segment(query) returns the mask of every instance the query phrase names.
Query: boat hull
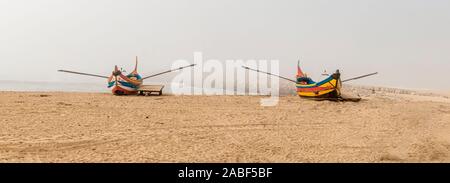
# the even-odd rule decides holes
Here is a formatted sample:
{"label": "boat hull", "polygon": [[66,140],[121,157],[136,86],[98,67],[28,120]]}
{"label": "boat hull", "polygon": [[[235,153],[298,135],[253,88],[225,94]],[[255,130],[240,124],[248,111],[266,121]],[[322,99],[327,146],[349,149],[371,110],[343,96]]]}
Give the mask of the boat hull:
{"label": "boat hull", "polygon": [[129,77],[120,73],[118,74],[112,75],[108,80],[108,88],[111,88],[112,94],[117,95],[134,95],[138,94],[138,89],[142,84],[142,80],[137,80],[129,78]]}
{"label": "boat hull", "polygon": [[341,96],[341,91],[342,83],[341,81],[339,72],[337,72],[323,81],[312,84],[303,84],[297,83],[296,88],[297,86],[297,93],[300,97],[309,98],[320,98],[327,99],[340,98]]}
{"label": "boat hull", "polygon": [[125,88],[121,86],[116,86],[112,87],[112,94],[117,95],[137,95],[138,93],[138,91],[134,89]]}

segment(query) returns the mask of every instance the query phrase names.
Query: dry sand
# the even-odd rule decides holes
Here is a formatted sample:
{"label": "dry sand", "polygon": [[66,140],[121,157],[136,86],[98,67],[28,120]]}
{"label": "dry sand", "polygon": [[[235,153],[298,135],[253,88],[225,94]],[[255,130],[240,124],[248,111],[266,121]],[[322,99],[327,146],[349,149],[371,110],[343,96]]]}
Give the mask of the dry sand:
{"label": "dry sand", "polygon": [[446,97],[388,93],[366,94],[363,101],[358,103],[342,103],[326,101],[319,102],[301,99],[296,96],[284,96],[277,107],[263,107],[259,106],[260,96],[169,96],[141,97],[133,96],[119,97],[108,94],[70,93],[36,93],[0,92],[0,162],[450,162],[450,103]]}

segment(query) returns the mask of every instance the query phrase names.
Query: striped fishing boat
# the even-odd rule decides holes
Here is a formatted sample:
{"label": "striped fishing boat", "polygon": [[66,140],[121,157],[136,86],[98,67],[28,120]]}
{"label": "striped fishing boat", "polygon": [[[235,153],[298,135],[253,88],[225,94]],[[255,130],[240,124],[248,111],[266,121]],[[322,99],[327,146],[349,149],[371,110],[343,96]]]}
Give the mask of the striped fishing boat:
{"label": "striped fishing boat", "polygon": [[118,95],[128,95],[137,94],[138,92],[138,88],[142,85],[143,81],[141,76],[137,73],[137,66],[133,72],[125,76],[118,68],[116,65],[115,69],[112,74],[108,79],[108,88],[112,88],[112,93]]}
{"label": "striped fishing boat", "polygon": [[348,79],[341,81],[341,74],[338,69],[334,74],[329,76],[325,79],[319,82],[315,82],[304,73],[300,67],[300,60],[297,66],[297,75],[296,80],[263,71],[245,66],[241,66],[245,69],[277,77],[292,82],[296,84],[296,91],[299,97],[314,99],[319,100],[347,101],[359,101],[362,99],[359,97],[349,97],[349,95],[343,95],[341,92],[342,87],[342,83],[363,78],[371,76],[378,74],[378,72],[373,73],[360,76]]}
{"label": "striped fishing boat", "polygon": [[297,93],[300,97],[319,98],[328,98],[326,99],[335,98],[341,98],[341,90],[342,86],[341,75],[339,70],[325,79],[319,82],[314,81],[303,73],[299,65],[298,66],[297,80],[296,83]]}
{"label": "striped fishing boat", "polygon": [[[93,74],[81,72],[66,70],[58,70],[59,72],[63,72],[67,73],[87,76],[107,79],[108,85],[114,95],[133,95],[138,94],[140,89],[143,85],[142,85],[144,80],[172,72],[195,66],[197,64],[193,64],[178,68],[169,70],[148,76],[142,77],[139,75],[137,70],[138,66],[138,59],[136,56],[136,64],[134,70],[129,75],[124,75],[122,70],[119,70],[117,66],[115,66],[114,70],[109,77],[103,75]],[[158,88],[161,88],[157,91],[161,95],[163,86]]]}

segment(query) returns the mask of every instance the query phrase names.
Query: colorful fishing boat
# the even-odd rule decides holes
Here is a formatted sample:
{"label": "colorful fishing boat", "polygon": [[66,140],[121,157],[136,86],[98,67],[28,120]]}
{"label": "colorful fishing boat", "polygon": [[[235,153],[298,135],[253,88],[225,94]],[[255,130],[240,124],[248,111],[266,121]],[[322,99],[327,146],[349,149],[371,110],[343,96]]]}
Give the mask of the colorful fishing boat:
{"label": "colorful fishing boat", "polygon": [[[133,95],[138,94],[140,89],[144,85],[142,85],[144,80],[150,78],[154,77],[171,72],[179,70],[186,68],[196,66],[193,64],[175,69],[170,70],[162,72],[145,77],[141,77],[138,72],[138,59],[136,56],[136,64],[134,70],[130,74],[124,75],[124,71],[116,66],[115,67],[112,73],[109,77],[101,75],[91,74],[80,72],[71,71],[65,70],[57,70],[60,72],[64,72],[74,74],[89,76],[94,77],[105,78],[108,82],[108,86],[111,90],[114,95]],[[161,91],[158,92],[161,94]]]}
{"label": "colorful fishing boat", "polygon": [[334,74],[329,76],[325,79],[319,82],[314,81],[303,73],[299,65],[298,66],[297,79],[296,83],[297,93],[300,97],[313,98],[320,98],[333,99],[341,97],[341,90],[342,86],[341,75],[338,69]]}
{"label": "colorful fishing boat", "polygon": [[137,62],[136,65],[135,70],[131,73],[125,76],[118,68],[116,65],[115,69],[112,74],[108,79],[108,88],[112,88],[112,93],[118,95],[130,95],[137,94],[138,92],[138,88],[142,85],[143,81],[141,76],[137,73]]}
{"label": "colorful fishing boat", "polygon": [[297,66],[297,73],[296,80],[291,79],[281,76],[251,68],[243,66],[244,69],[250,70],[269,75],[277,77],[292,82],[296,84],[296,92],[300,97],[318,100],[323,100],[346,101],[360,101],[361,98],[357,97],[353,97],[346,95],[344,96],[341,91],[342,87],[342,83],[347,82],[353,80],[359,79],[378,74],[377,72],[357,77],[341,81],[341,74],[338,69],[334,74],[330,75],[325,79],[319,82],[315,82],[304,73],[300,67],[300,61]]}

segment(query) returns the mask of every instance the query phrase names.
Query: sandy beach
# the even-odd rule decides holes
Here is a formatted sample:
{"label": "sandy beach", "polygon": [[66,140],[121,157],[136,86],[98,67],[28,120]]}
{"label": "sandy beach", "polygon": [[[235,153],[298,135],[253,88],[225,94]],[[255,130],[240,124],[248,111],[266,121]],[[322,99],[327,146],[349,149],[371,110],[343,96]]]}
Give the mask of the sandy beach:
{"label": "sandy beach", "polygon": [[296,96],[281,96],[279,105],[274,107],[262,107],[259,103],[262,96],[156,96],[148,97],[128,96],[122,97],[99,93],[0,92],[0,162],[297,162],[450,162],[450,100],[444,96],[424,96],[409,94],[381,93],[367,94],[360,103],[346,102],[314,101],[302,99]]}

